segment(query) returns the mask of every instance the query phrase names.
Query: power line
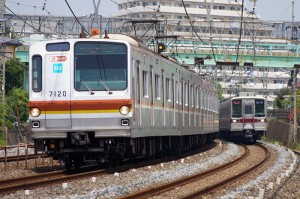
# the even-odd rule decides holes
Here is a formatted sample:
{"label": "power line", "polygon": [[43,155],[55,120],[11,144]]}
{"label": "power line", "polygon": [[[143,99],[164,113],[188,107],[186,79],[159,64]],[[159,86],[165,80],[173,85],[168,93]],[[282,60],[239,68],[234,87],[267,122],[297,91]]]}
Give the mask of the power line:
{"label": "power line", "polygon": [[90,36],[91,36],[89,32],[87,31],[86,30],[82,24],[80,22],[74,13],[69,4],[67,0],[65,0],[66,3],[68,7],[72,13],[76,20],[81,26],[86,33]]}
{"label": "power line", "polygon": [[[186,9],[186,7],[183,0],[182,1],[182,3],[186,14],[192,28],[194,33],[195,33],[199,40],[203,42],[204,44],[208,45],[208,43],[207,43],[201,39],[195,30],[195,29],[191,21],[188,13]],[[214,51],[214,48],[211,42],[211,46],[210,44],[212,50],[214,61],[217,63]]]}
{"label": "power line", "polygon": [[47,14],[53,17],[53,15],[45,8],[46,6],[46,2],[44,2],[42,7],[40,6],[26,4],[22,3],[18,3],[10,1],[5,1],[10,3],[13,4],[18,5],[18,10],[20,5],[26,7],[30,7],[34,9],[35,10],[37,8],[41,9],[43,12],[47,12]]}
{"label": "power line", "polygon": [[4,6],[5,8],[9,10],[12,14],[18,18],[26,24],[30,26],[32,28],[40,33],[45,34],[45,33],[37,29],[33,26],[24,20],[16,14],[9,8],[5,5]]}

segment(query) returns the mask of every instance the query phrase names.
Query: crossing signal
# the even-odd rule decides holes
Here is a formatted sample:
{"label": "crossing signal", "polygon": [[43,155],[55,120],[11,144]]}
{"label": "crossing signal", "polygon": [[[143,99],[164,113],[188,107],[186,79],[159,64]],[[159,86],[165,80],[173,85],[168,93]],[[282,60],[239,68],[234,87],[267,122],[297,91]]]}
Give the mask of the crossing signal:
{"label": "crossing signal", "polygon": [[165,45],[162,43],[158,43],[158,53],[160,53],[164,51],[165,49]]}

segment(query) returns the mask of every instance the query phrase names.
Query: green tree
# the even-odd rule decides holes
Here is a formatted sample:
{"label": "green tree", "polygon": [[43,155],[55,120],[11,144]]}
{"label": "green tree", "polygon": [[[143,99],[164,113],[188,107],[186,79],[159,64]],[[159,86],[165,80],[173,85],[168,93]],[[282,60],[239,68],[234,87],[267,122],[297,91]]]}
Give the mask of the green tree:
{"label": "green tree", "polygon": [[13,88],[21,88],[23,84],[23,76],[24,64],[18,59],[11,59],[6,61],[6,66],[5,64],[6,69],[5,74],[5,88],[6,94],[10,92]]}
{"label": "green tree", "polygon": [[217,88],[218,98],[221,102],[224,98],[222,94],[222,87],[220,82],[217,83]]}
{"label": "green tree", "polygon": [[7,126],[10,127],[14,124],[20,124],[26,122],[28,119],[28,93],[27,91],[22,89],[23,88],[13,88],[9,93],[7,97],[7,101],[8,111],[6,115],[7,121]]}
{"label": "green tree", "polygon": [[290,98],[284,98],[284,96],[290,96],[291,94],[291,90],[288,88],[283,88],[278,91],[277,96],[274,101],[275,107],[279,109],[287,109],[285,108],[289,107],[290,103]]}

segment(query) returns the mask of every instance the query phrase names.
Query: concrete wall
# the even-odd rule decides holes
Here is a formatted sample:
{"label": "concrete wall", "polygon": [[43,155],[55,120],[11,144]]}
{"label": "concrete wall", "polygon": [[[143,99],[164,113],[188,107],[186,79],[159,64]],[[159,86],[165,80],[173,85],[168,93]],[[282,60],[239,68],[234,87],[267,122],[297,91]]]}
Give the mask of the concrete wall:
{"label": "concrete wall", "polygon": [[[290,124],[289,123],[277,120],[273,120],[269,122],[266,136],[271,139],[277,140],[281,142],[286,145],[293,143],[293,133],[289,133],[290,129],[289,128]],[[300,142],[300,128],[298,127],[297,137],[297,141]]]}

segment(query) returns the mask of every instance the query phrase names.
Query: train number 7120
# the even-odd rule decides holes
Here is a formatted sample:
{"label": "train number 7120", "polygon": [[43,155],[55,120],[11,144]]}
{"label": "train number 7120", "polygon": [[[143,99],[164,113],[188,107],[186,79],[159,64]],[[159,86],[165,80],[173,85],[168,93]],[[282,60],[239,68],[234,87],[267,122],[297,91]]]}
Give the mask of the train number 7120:
{"label": "train number 7120", "polygon": [[66,97],[67,96],[67,92],[65,91],[49,91],[50,98],[51,97]]}

